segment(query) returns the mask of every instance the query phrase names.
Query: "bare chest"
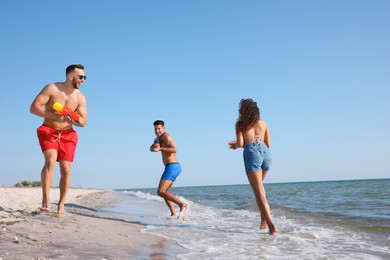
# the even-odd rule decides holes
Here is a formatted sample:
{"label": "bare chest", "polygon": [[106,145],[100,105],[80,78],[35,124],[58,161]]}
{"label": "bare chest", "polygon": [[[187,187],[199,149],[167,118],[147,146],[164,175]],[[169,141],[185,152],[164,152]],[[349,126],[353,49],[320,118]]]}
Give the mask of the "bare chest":
{"label": "bare chest", "polygon": [[69,95],[63,92],[59,91],[53,95],[51,99],[51,103],[54,104],[54,102],[58,102],[74,110],[78,107],[79,103],[79,101],[78,97],[76,93],[73,93]]}

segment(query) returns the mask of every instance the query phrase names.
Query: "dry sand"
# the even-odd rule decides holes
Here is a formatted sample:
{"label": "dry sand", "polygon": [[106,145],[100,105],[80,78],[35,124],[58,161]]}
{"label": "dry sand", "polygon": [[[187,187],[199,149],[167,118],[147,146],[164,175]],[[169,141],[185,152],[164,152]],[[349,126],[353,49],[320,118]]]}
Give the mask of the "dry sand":
{"label": "dry sand", "polygon": [[[185,253],[185,250],[172,241],[140,232],[142,225],[129,219],[122,218],[99,211],[100,208],[109,206],[115,203],[116,199],[113,193],[109,191],[92,189],[70,189],[67,198],[65,206],[67,214],[58,218],[56,214],[56,203],[52,203],[50,212],[40,212],[41,188],[28,188],[0,187],[0,260],[7,259],[144,259],[175,259],[175,255]],[[58,188],[52,188],[50,196],[53,202],[58,202],[59,192]]]}

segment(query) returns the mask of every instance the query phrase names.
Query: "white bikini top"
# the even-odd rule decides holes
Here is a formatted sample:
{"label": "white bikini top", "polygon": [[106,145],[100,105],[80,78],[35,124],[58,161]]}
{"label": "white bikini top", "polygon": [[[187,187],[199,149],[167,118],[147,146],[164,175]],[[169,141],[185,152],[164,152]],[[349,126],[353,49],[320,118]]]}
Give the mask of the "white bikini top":
{"label": "white bikini top", "polygon": [[262,142],[263,141],[260,136],[255,135],[257,136],[253,136],[249,139],[251,139],[251,142]]}

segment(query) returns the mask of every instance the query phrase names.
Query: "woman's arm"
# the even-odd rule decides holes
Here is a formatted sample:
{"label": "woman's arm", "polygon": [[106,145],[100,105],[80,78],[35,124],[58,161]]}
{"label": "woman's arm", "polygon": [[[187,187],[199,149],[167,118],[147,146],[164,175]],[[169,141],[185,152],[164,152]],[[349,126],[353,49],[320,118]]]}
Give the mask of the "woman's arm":
{"label": "woman's arm", "polygon": [[236,141],[237,139],[236,144],[237,148],[242,148],[244,145],[244,139],[243,135],[241,131],[237,131],[236,129]]}

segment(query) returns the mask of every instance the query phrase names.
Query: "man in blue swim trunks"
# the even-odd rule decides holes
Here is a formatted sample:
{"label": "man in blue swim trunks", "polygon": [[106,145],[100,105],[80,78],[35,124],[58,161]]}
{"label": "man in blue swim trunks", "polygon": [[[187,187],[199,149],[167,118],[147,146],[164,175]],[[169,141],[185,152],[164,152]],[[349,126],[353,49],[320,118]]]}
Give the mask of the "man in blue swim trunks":
{"label": "man in blue swim trunks", "polygon": [[176,158],[176,148],[175,144],[171,135],[165,132],[165,126],[164,121],[158,120],[153,123],[155,133],[157,137],[158,142],[151,145],[150,150],[152,152],[161,152],[163,162],[165,166],[165,169],[161,177],[157,191],[157,194],[164,199],[171,213],[171,216],[176,216],[175,208],[173,202],[179,206],[180,210],[178,217],[181,217],[181,213],[188,209],[188,205],[169,192],[175,180],[181,172],[181,167],[179,163]]}

